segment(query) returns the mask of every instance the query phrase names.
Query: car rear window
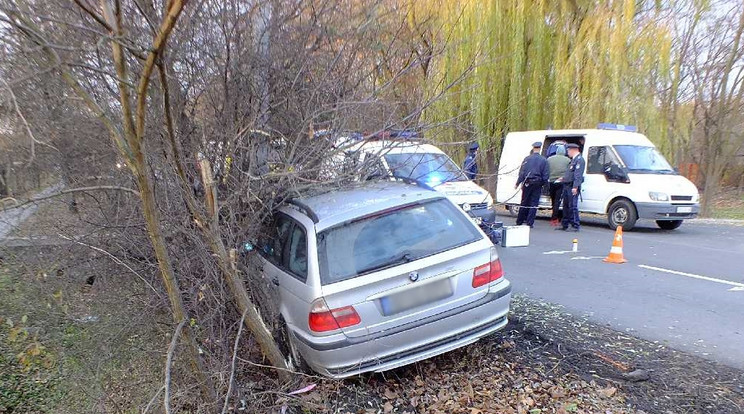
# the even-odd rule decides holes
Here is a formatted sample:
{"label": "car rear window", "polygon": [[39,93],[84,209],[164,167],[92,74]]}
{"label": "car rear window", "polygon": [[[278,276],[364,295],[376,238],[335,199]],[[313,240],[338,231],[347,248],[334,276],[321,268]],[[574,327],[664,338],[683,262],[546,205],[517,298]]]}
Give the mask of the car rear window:
{"label": "car rear window", "polygon": [[322,285],[330,284],[429,256],[467,244],[481,239],[481,235],[473,223],[447,199],[438,199],[431,201],[403,206],[399,208],[384,211],[325,230],[319,234],[318,245],[321,279]]}

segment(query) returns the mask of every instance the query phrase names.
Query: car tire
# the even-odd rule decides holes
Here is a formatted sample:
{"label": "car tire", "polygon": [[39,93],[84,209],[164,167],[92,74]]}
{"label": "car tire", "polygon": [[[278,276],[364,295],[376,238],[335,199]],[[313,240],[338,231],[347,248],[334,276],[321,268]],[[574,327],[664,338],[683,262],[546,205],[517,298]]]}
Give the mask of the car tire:
{"label": "car tire", "polygon": [[638,218],[634,204],[630,200],[624,199],[619,199],[612,203],[608,211],[608,224],[614,231],[617,227],[622,226],[624,231],[633,229]]}
{"label": "car tire", "polygon": [[288,362],[291,362],[291,369],[296,372],[301,373],[310,373],[311,371],[309,367],[300,353],[296,345],[296,341],[285,321],[281,318],[280,325],[280,329],[278,341],[277,341],[280,349]]}
{"label": "car tire", "polygon": [[506,208],[508,212],[509,212],[511,216],[516,217],[518,214],[520,207],[519,205],[507,205]]}
{"label": "car tire", "polygon": [[657,220],[656,223],[659,228],[665,230],[673,230],[679,228],[682,224],[683,220]]}

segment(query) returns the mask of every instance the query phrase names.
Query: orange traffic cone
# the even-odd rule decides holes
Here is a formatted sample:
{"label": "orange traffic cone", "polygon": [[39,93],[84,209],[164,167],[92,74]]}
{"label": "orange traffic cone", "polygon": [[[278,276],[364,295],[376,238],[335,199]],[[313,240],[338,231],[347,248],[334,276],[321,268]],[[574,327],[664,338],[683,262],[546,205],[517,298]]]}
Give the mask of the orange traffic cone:
{"label": "orange traffic cone", "polygon": [[618,226],[615,233],[612,246],[609,255],[602,261],[609,263],[622,264],[628,261],[624,258],[623,251],[622,226]]}

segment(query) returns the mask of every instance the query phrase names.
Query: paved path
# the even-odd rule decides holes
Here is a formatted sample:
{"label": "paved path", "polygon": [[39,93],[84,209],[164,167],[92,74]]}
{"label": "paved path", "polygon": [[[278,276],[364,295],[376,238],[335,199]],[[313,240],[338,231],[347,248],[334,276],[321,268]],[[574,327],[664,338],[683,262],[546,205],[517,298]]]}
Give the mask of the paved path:
{"label": "paved path", "polygon": [[[38,205],[32,203],[19,208],[4,210],[0,209],[0,240],[4,239],[10,235],[17,227],[32,215],[37,210]],[[47,188],[38,193],[34,196],[35,198],[42,197],[52,194],[58,191],[62,188],[62,184],[58,184]]]}
{"label": "paved path", "polygon": [[[517,292],[565,306],[572,313],[589,315],[592,320],[652,341],[657,342],[744,370],[744,227],[690,222],[673,231],[660,231],[653,222],[639,222],[640,227],[624,234],[624,253],[628,263],[619,265],[602,262],[612,244],[613,234],[601,218],[590,220],[578,234],[553,231],[546,219],[539,219],[532,231],[530,247],[499,249],[505,269]],[[570,253],[574,237],[579,239],[579,253]],[[501,216],[506,225],[513,224],[514,218]]]}

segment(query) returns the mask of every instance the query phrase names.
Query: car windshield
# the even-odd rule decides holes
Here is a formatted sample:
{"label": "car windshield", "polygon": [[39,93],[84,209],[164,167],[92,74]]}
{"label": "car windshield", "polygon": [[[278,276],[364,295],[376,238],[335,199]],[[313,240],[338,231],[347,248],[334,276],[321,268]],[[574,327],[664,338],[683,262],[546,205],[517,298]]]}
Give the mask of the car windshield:
{"label": "car windshield", "polygon": [[430,153],[404,153],[400,154],[386,154],[384,157],[391,171],[393,176],[409,178],[418,181],[422,181],[431,186],[435,186],[442,183],[453,181],[464,181],[466,178],[459,167],[448,157],[444,154]]}
{"label": "car windshield", "polygon": [[614,147],[617,152],[629,171],[637,173],[658,173],[673,174],[674,170],[668,162],[663,156],[655,147],[632,145],[615,145]]}
{"label": "car windshield", "polygon": [[476,241],[482,237],[472,222],[447,199],[438,199],[431,201],[409,205],[381,212],[325,230],[319,234],[318,245],[321,282],[325,285],[330,284],[426,257]]}

